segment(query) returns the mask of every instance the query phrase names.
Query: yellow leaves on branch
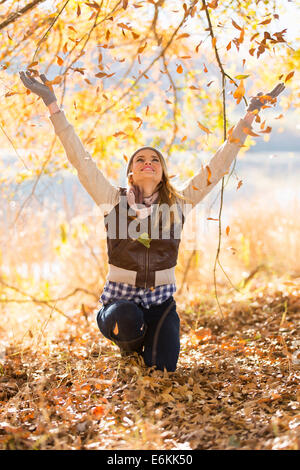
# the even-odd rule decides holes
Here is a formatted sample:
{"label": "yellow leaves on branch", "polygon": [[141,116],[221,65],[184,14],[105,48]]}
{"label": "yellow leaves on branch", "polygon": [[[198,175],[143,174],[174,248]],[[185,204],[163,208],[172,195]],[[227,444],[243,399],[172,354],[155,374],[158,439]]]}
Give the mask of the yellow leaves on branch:
{"label": "yellow leaves on branch", "polygon": [[239,104],[245,93],[244,82],[242,78],[239,85],[236,89],[233,95],[233,97],[237,100],[237,104]]}

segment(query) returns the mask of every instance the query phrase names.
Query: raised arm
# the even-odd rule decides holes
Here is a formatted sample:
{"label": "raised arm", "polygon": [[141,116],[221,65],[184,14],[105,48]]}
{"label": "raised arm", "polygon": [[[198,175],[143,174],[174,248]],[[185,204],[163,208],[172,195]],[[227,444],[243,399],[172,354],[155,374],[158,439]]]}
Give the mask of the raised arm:
{"label": "raised arm", "polygon": [[267,96],[260,93],[255,97],[251,99],[246,115],[238,123],[229,134],[227,138],[207,165],[197,174],[189,180],[181,192],[184,196],[188,198],[188,202],[194,207],[198,203],[210,192],[224,175],[228,172],[233,161],[236,157],[241,147],[245,142],[248,132],[252,130],[252,123],[256,115],[267,100],[275,103],[277,97],[285,88],[283,84],[278,84]]}
{"label": "raised arm", "polygon": [[80,139],[76,133],[73,127],[67,119],[64,112],[59,109],[55,95],[49,87],[45,84],[47,80],[44,74],[40,75],[43,82],[42,84],[29,75],[25,76],[24,72],[20,72],[20,77],[25,86],[40,96],[48,107],[50,114],[50,119],[54,127],[55,132],[58,136],[65,150],[68,159],[72,165],[76,168],[80,182],[96,203],[98,205],[108,205],[115,206],[119,200],[119,190],[109,182],[90,155],[85,149]]}

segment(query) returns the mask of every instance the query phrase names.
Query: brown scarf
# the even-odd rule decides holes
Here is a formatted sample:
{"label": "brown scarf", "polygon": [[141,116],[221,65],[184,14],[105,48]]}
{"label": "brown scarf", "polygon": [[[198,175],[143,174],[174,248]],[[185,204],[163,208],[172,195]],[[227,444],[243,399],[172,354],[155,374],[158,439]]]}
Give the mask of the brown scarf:
{"label": "brown scarf", "polygon": [[153,208],[152,204],[158,200],[160,184],[157,190],[148,197],[143,197],[143,192],[138,186],[133,184],[129,184],[127,191],[127,198],[129,206],[136,212],[138,218],[142,219],[148,217],[152,212]]}

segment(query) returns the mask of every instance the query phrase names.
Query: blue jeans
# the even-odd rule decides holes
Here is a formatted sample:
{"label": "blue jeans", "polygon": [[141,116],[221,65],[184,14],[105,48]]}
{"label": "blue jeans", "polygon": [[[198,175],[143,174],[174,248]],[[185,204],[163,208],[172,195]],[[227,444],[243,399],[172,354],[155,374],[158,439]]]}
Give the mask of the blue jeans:
{"label": "blue jeans", "polygon": [[175,371],[178,359],[180,347],[180,320],[176,310],[176,301],[172,296],[160,305],[153,305],[148,309],[132,301],[122,299],[110,302],[102,307],[97,314],[97,323],[102,334],[119,346],[121,350],[131,352],[136,351],[143,356],[145,364],[149,367],[155,365],[160,370]]}

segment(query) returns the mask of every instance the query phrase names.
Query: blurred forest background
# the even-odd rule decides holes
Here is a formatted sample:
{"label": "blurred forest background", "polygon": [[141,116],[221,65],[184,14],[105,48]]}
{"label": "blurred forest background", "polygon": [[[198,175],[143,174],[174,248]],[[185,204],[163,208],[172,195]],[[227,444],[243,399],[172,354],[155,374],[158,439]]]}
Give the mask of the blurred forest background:
{"label": "blurred forest background", "polygon": [[[194,449],[201,448],[300,449],[299,379],[300,205],[299,178],[300,174],[299,9],[294,1],[272,0],[181,1],[177,0],[22,1],[4,0],[0,2],[0,91],[1,101],[0,134],[0,362],[0,448]],[[144,145],[157,146],[165,155],[173,184],[179,187],[207,164],[231,128],[245,113],[247,100],[259,91],[268,92],[280,81],[287,87],[274,108],[264,108],[252,126],[259,136],[249,136],[225,181],[221,211],[221,182],[190,214],[183,231],[178,263],[176,300],[182,324],[182,348],[178,369],[172,377],[145,369],[138,358],[119,359],[116,347],[100,336],[95,319],[108,267],[102,214],[81,186],[49,119],[49,112],[42,101],[25,89],[18,75],[23,69],[45,74],[52,83],[58,103],[104,174],[116,185],[126,185],[126,162],[135,149]]]}

